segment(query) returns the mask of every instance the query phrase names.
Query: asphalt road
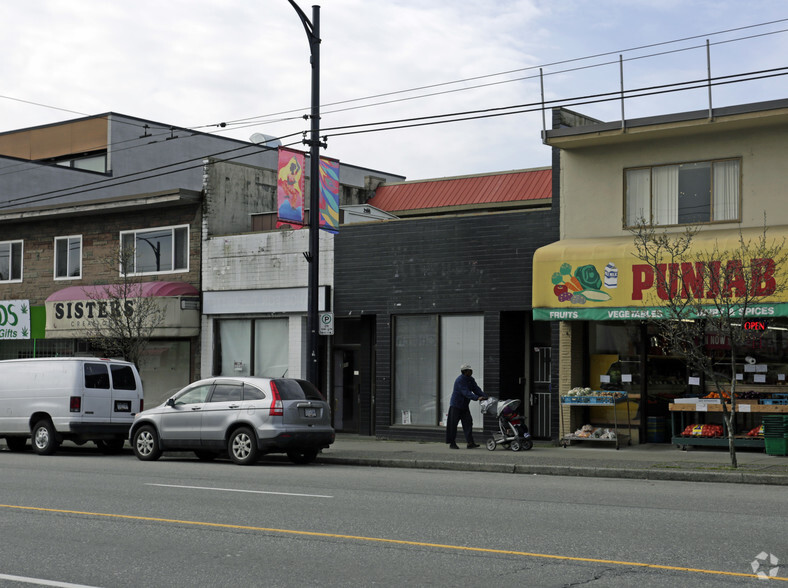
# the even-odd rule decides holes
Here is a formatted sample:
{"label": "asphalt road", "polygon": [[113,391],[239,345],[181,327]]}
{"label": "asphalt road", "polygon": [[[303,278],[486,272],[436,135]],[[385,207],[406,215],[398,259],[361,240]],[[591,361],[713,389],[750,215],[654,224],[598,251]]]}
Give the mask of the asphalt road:
{"label": "asphalt road", "polygon": [[758,571],[772,571],[788,582],[788,515],[784,488],[767,486],[538,476],[513,476],[505,474],[354,467],[327,464],[303,466],[269,460],[247,468],[224,461],[203,463],[191,458],[164,458],[154,463],[141,463],[130,455],[107,456],[83,449],[46,457],[0,451],[0,586],[192,586],[473,586],[508,585],[533,586],[721,586],[762,585],[750,566],[762,552],[777,557],[777,565],[762,557]]}

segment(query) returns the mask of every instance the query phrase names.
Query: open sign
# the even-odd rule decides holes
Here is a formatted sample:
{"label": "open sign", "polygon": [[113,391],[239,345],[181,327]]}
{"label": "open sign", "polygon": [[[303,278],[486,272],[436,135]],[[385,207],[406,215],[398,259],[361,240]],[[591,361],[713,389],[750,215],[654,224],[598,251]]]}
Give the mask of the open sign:
{"label": "open sign", "polygon": [[762,320],[757,320],[755,321],[744,321],[743,326],[744,330],[751,331],[765,331],[767,328],[767,322]]}

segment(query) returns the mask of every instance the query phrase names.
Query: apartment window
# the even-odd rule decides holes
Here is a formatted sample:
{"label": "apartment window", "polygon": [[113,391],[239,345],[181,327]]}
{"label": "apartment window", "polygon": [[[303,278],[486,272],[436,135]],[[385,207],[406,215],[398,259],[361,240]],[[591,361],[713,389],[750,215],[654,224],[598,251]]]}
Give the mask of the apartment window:
{"label": "apartment window", "polygon": [[736,221],[739,217],[741,159],[736,159],[686,163],[625,170],[625,222],[627,226],[636,226],[642,219],[648,223],[661,226],[730,221]]}
{"label": "apartment window", "polygon": [[124,270],[130,274],[149,274],[188,271],[188,225],[173,227],[164,227],[144,230],[121,232],[121,263],[127,263],[131,266]]}
{"label": "apartment window", "polygon": [[48,161],[58,166],[105,174],[107,171],[107,155],[104,151],[80,156],[69,156],[54,158]]}
{"label": "apartment window", "polygon": [[23,242],[21,241],[12,241],[0,242],[0,282],[22,282],[22,270]]}
{"label": "apartment window", "polygon": [[81,264],[82,242],[81,236],[55,237],[55,279],[72,279],[81,277]]}

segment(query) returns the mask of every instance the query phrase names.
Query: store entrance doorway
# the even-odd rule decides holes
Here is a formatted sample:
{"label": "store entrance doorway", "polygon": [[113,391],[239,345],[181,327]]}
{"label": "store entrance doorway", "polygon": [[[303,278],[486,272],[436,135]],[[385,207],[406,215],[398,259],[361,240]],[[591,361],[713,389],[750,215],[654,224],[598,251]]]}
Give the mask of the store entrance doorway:
{"label": "store entrance doorway", "polygon": [[358,366],[356,364],[357,351],[353,350],[334,350],[333,372],[334,376],[334,405],[333,409],[334,415],[334,427],[337,431],[349,433],[359,433],[359,424],[358,415],[360,382]]}

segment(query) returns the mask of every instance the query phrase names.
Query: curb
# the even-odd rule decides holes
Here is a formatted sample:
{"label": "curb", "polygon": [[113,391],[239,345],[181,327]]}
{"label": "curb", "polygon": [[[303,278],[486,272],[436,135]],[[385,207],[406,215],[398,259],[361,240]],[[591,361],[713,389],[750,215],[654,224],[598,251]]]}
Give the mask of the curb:
{"label": "curb", "polygon": [[429,459],[375,458],[358,458],[318,455],[317,463],[371,467],[380,467],[456,471],[466,471],[528,475],[573,476],[578,477],[698,482],[779,485],[788,486],[788,476],[745,472],[712,472],[692,470],[630,469],[619,468],[548,465],[530,465],[475,462],[451,462]]}

